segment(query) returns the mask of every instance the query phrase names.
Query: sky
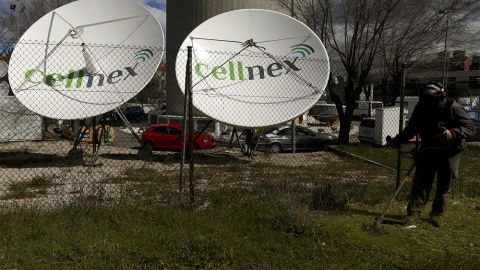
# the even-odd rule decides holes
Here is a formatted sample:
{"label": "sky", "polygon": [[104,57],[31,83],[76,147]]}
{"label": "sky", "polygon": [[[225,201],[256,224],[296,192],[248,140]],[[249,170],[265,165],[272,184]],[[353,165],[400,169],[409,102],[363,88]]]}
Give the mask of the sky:
{"label": "sky", "polygon": [[[167,0],[132,0],[130,1],[135,2],[142,5],[143,6],[156,17],[162,27],[162,28],[165,34],[166,30],[166,4]],[[10,4],[18,4],[18,0],[0,0],[0,12],[4,10],[9,12],[10,8]],[[120,1],[125,1],[123,0],[117,0]],[[48,1],[50,0],[46,0],[44,1]],[[96,1],[100,1],[102,0],[98,0]]]}
{"label": "sky", "polygon": [[[147,8],[157,19],[162,27],[162,28],[165,34],[166,30],[166,4],[167,0],[132,0],[132,2],[135,2]],[[1,1],[9,1],[7,0],[0,0]]]}

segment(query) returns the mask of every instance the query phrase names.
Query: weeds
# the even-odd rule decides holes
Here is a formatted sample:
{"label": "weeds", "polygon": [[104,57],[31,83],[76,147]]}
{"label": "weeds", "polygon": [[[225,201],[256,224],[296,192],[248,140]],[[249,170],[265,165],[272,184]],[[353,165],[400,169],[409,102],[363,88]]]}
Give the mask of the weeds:
{"label": "weeds", "polygon": [[263,156],[268,158],[273,156],[273,154],[271,148],[265,148],[263,151]]}
{"label": "weeds", "polygon": [[[158,269],[416,269],[478,269],[480,265],[480,234],[478,189],[477,171],[472,170],[461,173],[462,181],[458,182],[459,202],[452,205],[446,219],[447,226],[435,229],[427,222],[425,214],[416,229],[406,229],[400,225],[383,226],[379,232],[373,229],[374,220],[393,193],[395,185],[395,172],[346,158],[339,162],[304,166],[274,165],[267,162],[237,163],[230,160],[223,166],[212,166],[210,161],[199,167],[197,173],[196,202],[192,205],[177,200],[177,175],[166,177],[150,167],[126,168],[121,176],[108,178],[104,183],[125,185],[130,200],[105,204],[98,202],[95,197],[84,197],[65,208],[47,212],[33,209],[2,213],[0,217],[2,228],[0,239],[0,268],[113,269]],[[46,178],[24,183],[24,191],[31,192],[50,187],[53,182]],[[401,215],[405,213],[407,188],[392,206],[392,213]],[[379,148],[374,151],[387,151],[378,155],[397,155],[388,149]],[[464,156],[468,162],[475,159],[473,152]]]}
{"label": "weeds", "polygon": [[39,194],[46,194],[48,188],[50,188],[56,185],[53,180],[56,176],[45,176],[36,176],[30,181],[25,182],[21,183],[17,183],[10,185],[9,189],[9,193],[1,198],[1,199],[5,200],[10,199],[23,199],[30,198],[34,197]]}
{"label": "weeds", "polygon": [[311,209],[318,210],[344,209],[348,203],[348,196],[339,184],[333,183],[320,183],[316,184],[312,191],[311,199],[308,204]]}
{"label": "weeds", "polygon": [[288,180],[282,180],[277,183],[273,182],[264,186],[267,190],[268,194],[266,198],[267,205],[271,212],[271,221],[274,226],[286,233],[295,235],[297,237],[303,234],[312,227],[311,219],[309,217],[308,209],[302,202],[304,199],[304,194],[303,190],[300,186],[293,184]]}
{"label": "weeds", "polygon": [[141,167],[143,168],[127,168],[124,172],[125,177],[128,181],[137,182],[154,182],[159,174],[160,173],[156,170],[151,168],[145,167]]}
{"label": "weeds", "polygon": [[122,176],[117,176],[115,177],[108,177],[102,180],[101,183],[108,184],[120,184],[125,183],[126,179]]}
{"label": "weeds", "polygon": [[179,161],[181,159],[181,155],[177,153],[173,154],[170,154],[165,156],[163,162],[164,164],[168,165],[172,165]]}
{"label": "weeds", "polygon": [[109,184],[120,184],[124,183],[128,181],[133,182],[138,182],[142,183],[149,182],[155,182],[155,181],[159,174],[157,170],[148,167],[134,168],[130,167],[125,169],[122,175],[118,176],[108,177],[102,180],[102,183]]}
{"label": "weeds", "polygon": [[229,163],[227,166],[227,167],[226,171],[230,173],[235,173],[245,171],[246,169],[242,164],[238,163]]}

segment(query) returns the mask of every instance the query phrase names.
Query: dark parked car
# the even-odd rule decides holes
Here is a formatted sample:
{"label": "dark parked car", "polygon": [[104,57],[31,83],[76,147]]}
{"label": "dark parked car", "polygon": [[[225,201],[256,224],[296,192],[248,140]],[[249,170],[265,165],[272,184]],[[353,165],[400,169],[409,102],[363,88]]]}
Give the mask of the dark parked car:
{"label": "dark parked car", "polygon": [[[254,148],[258,140],[258,145],[257,150],[262,150],[266,148],[271,148],[272,153],[276,154],[285,151],[292,150],[292,130],[291,126],[280,126],[276,127],[264,128],[261,135],[259,138],[260,133],[258,132],[254,134],[252,143]],[[296,150],[302,151],[309,150],[311,151],[326,150],[329,146],[338,142],[338,137],[329,134],[319,133],[305,127],[297,126],[295,135],[296,143]]]}
{"label": "dark parked car", "polygon": [[[181,150],[182,148],[183,129],[181,124],[169,123],[171,124],[159,124],[150,126],[147,130],[143,132],[141,140],[144,144],[149,146],[152,149]],[[202,149],[210,149],[214,148],[216,142],[213,136],[207,133],[202,133],[199,137],[196,131],[194,134],[194,139],[197,138],[194,144],[195,149],[199,150]],[[188,147],[189,135],[187,132],[186,139],[186,147]]]}
{"label": "dark parked car", "polygon": [[129,106],[131,107],[127,107],[123,112],[123,113],[127,119],[141,119],[145,117],[145,113],[144,109],[140,106]]}
{"label": "dark parked car", "polygon": [[476,130],[476,132],[474,136],[467,138],[467,141],[470,142],[476,141],[480,141],[480,121],[479,121],[475,119],[471,119],[475,126]]}

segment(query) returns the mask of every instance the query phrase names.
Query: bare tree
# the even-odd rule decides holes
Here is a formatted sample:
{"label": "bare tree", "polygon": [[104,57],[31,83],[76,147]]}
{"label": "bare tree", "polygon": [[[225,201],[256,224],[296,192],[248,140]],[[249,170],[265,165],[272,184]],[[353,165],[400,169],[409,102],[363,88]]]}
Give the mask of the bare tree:
{"label": "bare tree", "polygon": [[291,13],[297,19],[303,22],[316,32],[319,37],[324,43],[327,39],[327,18],[329,17],[322,13],[328,12],[328,6],[321,10],[317,8],[317,0],[276,0],[277,4],[283,9],[288,11],[290,15]]}
{"label": "bare tree", "polygon": [[[395,81],[397,86],[392,96],[397,96],[399,92],[402,62],[413,63],[424,56],[433,52],[437,52],[447,29],[452,37],[464,37],[466,26],[473,14],[478,14],[478,5],[475,0],[319,0],[294,0],[293,5],[291,0],[276,0],[278,5],[292,13],[292,8],[296,18],[304,22],[316,32],[325,44],[329,52],[334,51],[333,58],[338,57],[347,75],[347,79],[344,97],[340,97],[329,87],[330,98],[337,106],[341,124],[339,138],[340,143],[349,143],[349,134],[355,103],[368,82],[375,63],[383,63],[387,74]],[[342,105],[346,106],[344,113]]]}
{"label": "bare tree", "polygon": [[18,40],[27,29],[40,18],[49,12],[63,5],[73,2],[74,0],[17,0],[10,10],[0,10],[0,26],[2,30],[0,32],[0,38],[7,38],[13,40]]}
{"label": "bare tree", "polygon": [[433,1],[403,0],[401,4],[402,8],[395,12],[389,23],[388,30],[382,38],[382,60],[386,71],[394,83],[394,87],[390,102],[394,102],[396,97],[400,95],[402,63],[406,63],[410,66],[415,65],[417,61],[422,59],[427,56],[437,53],[446,49],[445,42],[447,42],[446,37],[450,36],[452,46],[458,46],[458,43],[453,40],[460,37],[462,46],[466,43],[467,37],[468,23],[478,14],[480,5],[477,1],[473,0]]}
{"label": "bare tree", "polygon": [[164,72],[163,70],[157,70],[150,81],[133,99],[143,101],[150,101],[154,99],[165,99],[166,91],[165,87]]}
{"label": "bare tree", "polygon": [[[339,143],[349,143],[349,134],[355,103],[366,85],[368,76],[376,56],[380,53],[381,40],[389,21],[401,0],[296,0],[299,11],[303,7],[297,2],[304,2],[306,11],[301,13],[317,17],[309,21],[301,17],[308,25],[313,26],[313,30],[320,34],[331,50],[337,54],[347,74],[347,84],[345,88],[345,94],[343,105],[340,97],[330,90],[332,100],[336,104],[340,119]],[[280,5],[288,8],[288,0],[278,0]],[[342,105],[346,106],[344,113]]]}

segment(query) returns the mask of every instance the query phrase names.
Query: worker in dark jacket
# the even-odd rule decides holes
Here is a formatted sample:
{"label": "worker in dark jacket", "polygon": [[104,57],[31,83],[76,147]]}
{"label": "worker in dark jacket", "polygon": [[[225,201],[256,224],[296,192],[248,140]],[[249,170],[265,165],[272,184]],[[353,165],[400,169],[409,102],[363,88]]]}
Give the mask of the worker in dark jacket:
{"label": "worker in dark jacket", "polygon": [[418,222],[420,215],[428,200],[435,176],[437,173],[437,187],[430,215],[430,221],[434,226],[439,227],[443,225],[443,216],[447,210],[451,192],[458,175],[459,160],[461,152],[467,148],[466,138],[475,134],[475,128],[473,123],[467,115],[463,107],[452,99],[446,97],[446,93],[441,85],[429,84],[420,92],[419,102],[415,107],[407,127],[396,136],[390,143],[398,147],[418,134],[421,140],[419,152],[414,160],[416,164],[416,170],[412,185],[410,200],[407,209],[407,223],[412,224]]}

